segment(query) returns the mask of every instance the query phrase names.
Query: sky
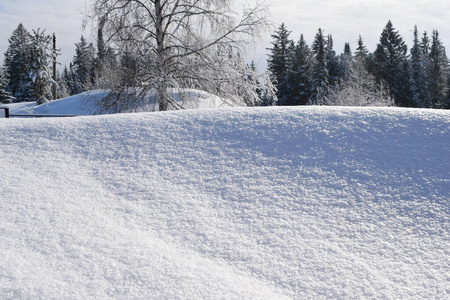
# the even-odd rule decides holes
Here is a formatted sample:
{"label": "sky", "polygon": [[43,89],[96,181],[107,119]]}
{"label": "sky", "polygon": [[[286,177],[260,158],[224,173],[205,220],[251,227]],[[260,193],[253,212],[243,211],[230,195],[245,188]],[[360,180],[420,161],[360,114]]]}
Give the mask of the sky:
{"label": "sky", "polygon": [[[318,28],[322,28],[325,33],[333,36],[335,51],[339,53],[343,52],[345,42],[349,42],[352,50],[356,49],[358,38],[360,34],[369,51],[374,51],[379,40],[380,35],[389,19],[411,49],[414,25],[417,25],[420,33],[427,31],[430,35],[433,29],[439,30],[441,39],[448,52],[450,48],[450,29],[447,28],[450,11],[450,2],[438,0],[309,0],[266,0],[269,5],[270,18],[273,23],[273,27],[264,33],[257,45],[248,51],[248,60],[254,60],[260,68],[265,68],[268,50],[271,40],[270,36],[283,21],[291,33],[290,38],[297,41],[302,33],[308,44],[312,44],[313,40]],[[84,0],[0,0],[0,58],[3,63],[3,55],[8,45],[8,39],[15,28],[21,23],[30,31],[34,29],[45,29],[48,34],[56,33],[57,39],[57,48],[61,49],[62,54],[59,58],[62,67],[69,64],[73,57],[76,43],[80,40],[82,33],[88,40],[95,41],[89,26],[83,31],[82,26],[86,4]],[[258,0],[248,0],[250,6]]]}

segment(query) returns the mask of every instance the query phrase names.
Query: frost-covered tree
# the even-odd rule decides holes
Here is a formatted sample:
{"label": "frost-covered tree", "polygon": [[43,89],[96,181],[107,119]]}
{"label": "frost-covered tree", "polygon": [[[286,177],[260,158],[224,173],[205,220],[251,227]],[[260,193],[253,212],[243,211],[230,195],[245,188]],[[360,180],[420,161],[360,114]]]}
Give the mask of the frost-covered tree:
{"label": "frost-covered tree", "polygon": [[6,78],[8,83],[7,90],[19,101],[30,101],[29,86],[31,82],[30,75],[30,51],[31,35],[22,24],[19,24],[17,28],[14,30],[9,39],[9,44],[5,54],[4,65],[6,73]]}
{"label": "frost-covered tree", "polygon": [[268,69],[271,73],[272,79],[277,87],[278,91],[277,90],[278,105],[284,105],[288,104],[288,93],[287,74],[288,70],[290,54],[292,47],[290,47],[292,41],[289,39],[290,31],[288,31],[284,23],[282,23],[274,34],[271,35],[272,39],[272,48],[267,49],[270,51],[268,62]]}
{"label": "frost-covered tree", "polygon": [[30,60],[30,77],[32,82],[30,84],[30,98],[40,104],[47,103],[52,97],[52,86],[57,83],[53,80],[50,68],[53,61],[52,37],[39,29],[37,31],[33,30],[33,34],[31,35]]}
{"label": "frost-covered tree", "polygon": [[6,77],[6,72],[4,68],[0,68],[0,103],[9,103],[13,102],[14,98],[8,90],[7,92],[8,81]]}
{"label": "frost-covered tree", "polygon": [[328,86],[320,90],[318,97],[313,104],[323,105],[344,106],[395,106],[394,101],[386,84],[382,83],[377,83],[374,76],[368,72],[366,62],[360,57],[350,63],[350,69],[348,75],[343,78],[339,85],[333,87]]}
{"label": "frost-covered tree", "polygon": [[62,73],[61,74],[58,70],[57,73],[56,81],[57,83],[57,99],[64,98],[71,96],[69,89],[69,88],[65,79],[65,72],[67,72],[68,71],[67,66],[65,66]]}
{"label": "frost-covered tree", "polygon": [[[159,105],[159,110],[166,110],[170,108],[179,106],[171,94],[172,88],[178,89],[192,87],[184,85],[188,82],[199,87],[212,85],[211,77],[204,75],[214,73],[214,79],[219,83],[225,80],[239,84],[242,79],[240,72],[232,72],[230,64],[223,65],[223,60],[216,59],[215,51],[220,47],[226,48],[243,49],[248,42],[248,38],[258,35],[260,29],[268,23],[265,16],[266,8],[261,6],[246,9],[239,18],[233,8],[232,1],[226,0],[181,0],[177,1],[167,0],[91,0],[92,6],[92,20],[104,20],[102,32],[106,43],[114,48],[118,55],[128,45],[137,59],[139,68],[137,78],[140,85],[140,93],[155,91]],[[226,98],[233,98],[232,91],[220,90],[221,94]],[[235,79],[230,77],[239,74]],[[203,63],[199,67],[198,62]],[[215,88],[220,89],[220,85]]]}

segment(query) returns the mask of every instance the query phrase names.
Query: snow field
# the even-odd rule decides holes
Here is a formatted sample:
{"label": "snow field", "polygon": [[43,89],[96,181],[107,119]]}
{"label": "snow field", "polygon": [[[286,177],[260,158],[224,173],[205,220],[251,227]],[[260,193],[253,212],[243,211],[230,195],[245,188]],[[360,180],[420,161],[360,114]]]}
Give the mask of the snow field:
{"label": "snow field", "polygon": [[207,110],[51,119],[0,119],[0,128],[4,133],[0,146],[2,181],[0,231],[0,299],[7,299],[386,299],[444,299],[449,296],[449,165],[450,114],[446,111],[386,108],[277,107],[269,108]]}

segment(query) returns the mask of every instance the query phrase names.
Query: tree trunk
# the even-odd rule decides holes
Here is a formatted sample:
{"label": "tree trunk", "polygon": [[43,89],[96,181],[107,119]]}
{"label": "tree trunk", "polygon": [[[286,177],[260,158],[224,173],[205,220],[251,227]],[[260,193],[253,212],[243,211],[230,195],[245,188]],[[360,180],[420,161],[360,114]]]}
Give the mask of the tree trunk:
{"label": "tree trunk", "polygon": [[161,0],[155,0],[155,11],[156,19],[155,17],[156,40],[157,46],[156,50],[158,55],[158,72],[159,76],[157,90],[159,101],[159,111],[166,111],[168,108],[169,96],[167,90],[167,84],[165,78],[165,55],[163,23],[163,8],[161,4]]}
{"label": "tree trunk", "polygon": [[159,83],[158,88],[159,107],[159,111],[164,111],[168,110],[169,96],[167,90],[167,88],[164,83]]}

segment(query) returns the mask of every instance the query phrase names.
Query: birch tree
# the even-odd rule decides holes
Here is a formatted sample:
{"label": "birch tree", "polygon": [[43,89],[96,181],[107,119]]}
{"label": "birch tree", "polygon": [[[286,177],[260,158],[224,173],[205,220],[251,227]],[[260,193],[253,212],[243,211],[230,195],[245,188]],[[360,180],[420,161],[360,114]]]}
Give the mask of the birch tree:
{"label": "birch tree", "polygon": [[377,83],[374,76],[368,72],[365,60],[361,57],[357,57],[350,64],[349,74],[343,78],[339,85],[333,87],[328,85],[319,90],[318,96],[316,100],[313,104],[321,105],[344,106],[395,106],[394,99],[391,97],[388,86],[382,82]]}
{"label": "birch tree", "polygon": [[135,74],[141,86],[140,91],[142,95],[155,90],[161,111],[178,106],[170,92],[174,88],[189,88],[188,84],[199,87],[214,87],[221,96],[227,97],[229,92],[220,88],[234,82],[239,84],[245,76],[237,70],[230,70],[231,64],[223,64],[224,59],[217,59],[217,53],[225,50],[240,54],[248,43],[249,38],[256,37],[268,23],[266,16],[267,7],[260,5],[245,9],[241,15],[234,11],[232,1],[228,0],[91,0],[92,8],[91,16],[92,20],[101,23],[103,37],[106,43],[114,48],[119,53],[124,49],[138,61],[138,69]]}

